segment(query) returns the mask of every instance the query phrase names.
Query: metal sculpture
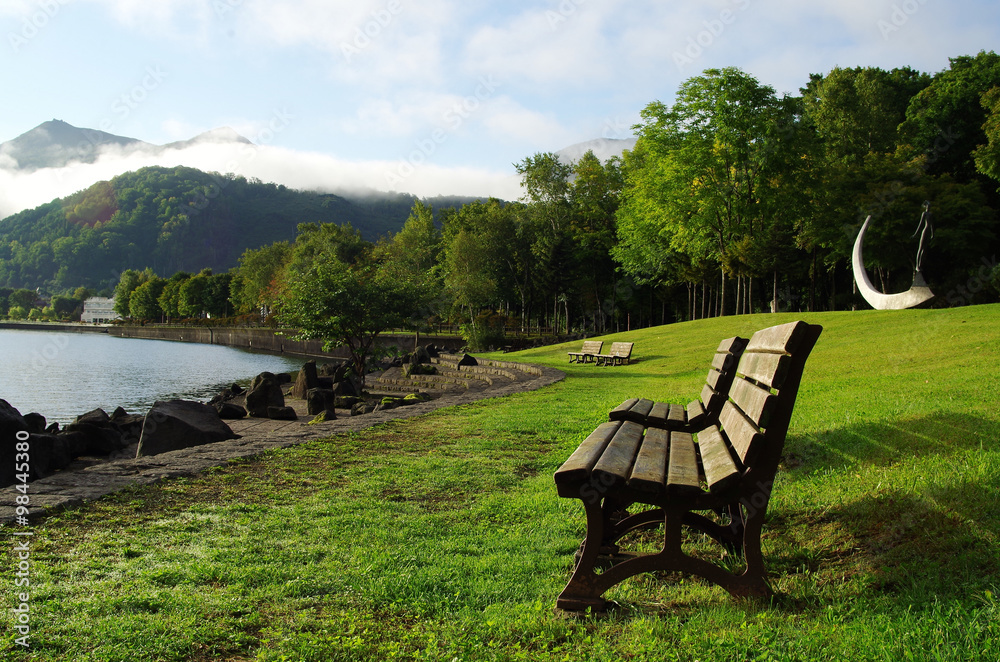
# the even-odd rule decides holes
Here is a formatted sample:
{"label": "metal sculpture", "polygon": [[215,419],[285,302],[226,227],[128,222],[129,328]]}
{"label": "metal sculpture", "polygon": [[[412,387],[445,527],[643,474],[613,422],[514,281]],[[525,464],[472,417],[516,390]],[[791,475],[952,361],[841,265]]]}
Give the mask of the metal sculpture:
{"label": "metal sculpture", "polygon": [[920,238],[911,288],[904,292],[892,294],[882,293],[873,286],[864,267],[863,256],[863,239],[872,217],[867,217],[855,241],[853,253],[853,271],[859,292],[872,307],[878,310],[897,310],[911,308],[933,298],[934,294],[927,285],[923,277],[921,270],[925,242],[928,232],[933,238],[933,228],[929,209],[930,203],[925,201],[918,228],[914,235],[920,234]]}

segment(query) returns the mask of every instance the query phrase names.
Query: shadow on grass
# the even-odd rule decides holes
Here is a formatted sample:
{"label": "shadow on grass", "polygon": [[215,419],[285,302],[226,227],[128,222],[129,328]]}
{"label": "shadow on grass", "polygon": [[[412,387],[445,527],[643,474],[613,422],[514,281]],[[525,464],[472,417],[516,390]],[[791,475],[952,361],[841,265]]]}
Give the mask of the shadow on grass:
{"label": "shadow on grass", "polygon": [[873,465],[881,466],[894,464],[933,454],[948,457],[971,450],[1000,451],[1000,422],[972,415],[943,412],[896,422],[865,422],[802,437],[790,436],[785,448],[785,470],[792,481],[820,470],[838,470],[853,466]]}
{"label": "shadow on grass", "polygon": [[[998,422],[972,415],[939,413],[892,423],[863,423],[795,440],[787,446],[785,477],[790,481],[779,489],[830,489],[830,505],[822,510],[789,508],[770,520],[768,527],[777,534],[777,550],[767,561],[773,577],[805,572],[860,579],[865,593],[893,597],[904,604],[919,604],[940,599],[965,600],[1000,586],[1000,466]],[[808,479],[818,474],[827,478],[810,484]],[[873,466],[880,471],[866,473]]]}

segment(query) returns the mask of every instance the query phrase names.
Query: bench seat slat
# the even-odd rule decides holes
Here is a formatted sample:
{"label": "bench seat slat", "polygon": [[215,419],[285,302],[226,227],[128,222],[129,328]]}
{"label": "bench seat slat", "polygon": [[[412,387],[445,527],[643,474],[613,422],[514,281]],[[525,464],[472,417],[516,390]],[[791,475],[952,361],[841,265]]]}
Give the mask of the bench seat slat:
{"label": "bench seat slat", "polygon": [[622,424],[615,421],[610,421],[602,424],[589,435],[555,473],[555,482],[559,485],[572,483],[587,479],[610,441]]}
{"label": "bench seat slat", "polygon": [[740,461],[746,464],[754,451],[758,441],[762,435],[753,423],[747,419],[743,413],[731,402],[726,402],[720,414],[719,421]]}
{"label": "bench seat slat", "polygon": [[717,494],[724,492],[733,486],[740,479],[740,472],[717,426],[713,425],[698,433],[697,438],[706,482],[710,492]]}
{"label": "bench seat slat", "polygon": [[653,400],[642,398],[640,398],[630,409],[626,415],[626,419],[637,423],[644,424],[654,404]]}
{"label": "bench seat slat", "polygon": [[631,409],[639,400],[639,398],[631,398],[624,401],[609,413],[609,419],[615,421],[625,420],[628,413]]}
{"label": "bench seat slat", "polygon": [[675,405],[661,402],[655,402],[647,417],[647,425],[664,427],[670,420],[670,412]]}
{"label": "bench seat slat", "polygon": [[665,489],[665,482],[670,432],[662,428],[647,428],[628,481],[629,487],[652,493],[663,493]]}
{"label": "bench seat slat", "polygon": [[592,475],[604,485],[609,487],[620,483],[624,483],[628,478],[643,436],[643,425],[630,421],[625,421],[611,439],[593,470]]}
{"label": "bench seat slat", "polygon": [[699,425],[706,415],[706,411],[703,400],[695,400],[688,404],[686,410],[688,425],[691,426],[695,426]]}
{"label": "bench seat slat", "polygon": [[671,435],[667,481],[667,488],[670,493],[677,495],[701,493],[696,451],[692,435],[685,432],[675,432]]}
{"label": "bench seat slat", "polygon": [[683,425],[687,420],[687,412],[683,406],[676,404],[671,404],[669,407],[669,412],[667,418],[668,422],[675,425]]}

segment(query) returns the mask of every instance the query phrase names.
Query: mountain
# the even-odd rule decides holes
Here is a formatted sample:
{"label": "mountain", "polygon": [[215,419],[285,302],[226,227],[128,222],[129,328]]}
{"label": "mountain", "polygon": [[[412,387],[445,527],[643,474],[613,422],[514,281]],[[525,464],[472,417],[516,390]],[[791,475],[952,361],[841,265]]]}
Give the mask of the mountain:
{"label": "mountain", "polygon": [[0,144],[0,168],[11,170],[29,171],[53,167],[62,167],[74,162],[95,163],[104,150],[115,149],[130,153],[140,153],[156,154],[168,149],[181,149],[201,144],[241,143],[252,144],[229,127],[218,128],[201,134],[189,140],[175,142],[164,145],[156,145],[132,138],[116,135],[99,130],[75,127],[61,120],[52,119],[13,139]]}
{"label": "mountain", "polygon": [[624,151],[634,149],[636,138],[623,139],[598,138],[568,146],[555,153],[563,163],[570,164],[577,162],[587,151],[593,151],[596,157],[604,162],[615,156],[621,157]]}
{"label": "mountain", "polygon": [[180,166],[171,168],[155,166],[132,171],[32,209],[13,214],[0,222],[0,286],[60,291],[80,285],[100,289],[113,286],[122,270],[151,268],[165,278],[179,271],[197,272],[207,267],[219,273],[234,267],[245,250],[296,237],[299,223],[349,223],[369,241],[400,230],[417,198],[402,194],[352,202],[338,195],[299,191],[230,174],[223,175]]}

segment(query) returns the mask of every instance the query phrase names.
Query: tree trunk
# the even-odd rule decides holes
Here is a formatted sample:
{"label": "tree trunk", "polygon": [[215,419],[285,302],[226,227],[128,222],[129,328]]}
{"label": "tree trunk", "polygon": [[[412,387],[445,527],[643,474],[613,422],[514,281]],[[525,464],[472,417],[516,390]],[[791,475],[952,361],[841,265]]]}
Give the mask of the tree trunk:
{"label": "tree trunk", "polygon": [[778,283],[778,272],[776,268],[773,273],[773,280],[772,303],[772,313],[778,313],[778,293],[777,289]]}

